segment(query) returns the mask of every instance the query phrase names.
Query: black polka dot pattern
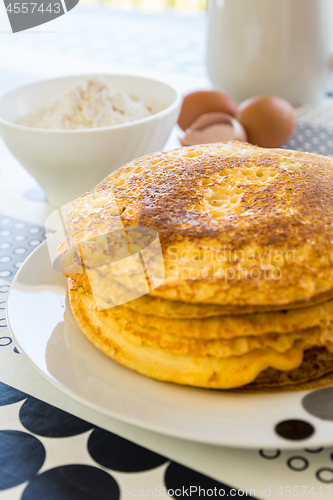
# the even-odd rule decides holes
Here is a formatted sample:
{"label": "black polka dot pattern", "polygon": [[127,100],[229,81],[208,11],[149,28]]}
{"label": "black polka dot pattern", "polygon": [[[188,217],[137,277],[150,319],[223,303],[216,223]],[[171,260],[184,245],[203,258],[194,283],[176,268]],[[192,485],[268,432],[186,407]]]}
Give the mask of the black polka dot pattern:
{"label": "black polka dot pattern", "polygon": [[8,430],[2,430],[0,433],[0,490],[11,488],[33,478],[41,467],[45,459],[45,451],[41,442],[35,437],[29,434],[20,431]]}
{"label": "black polka dot pattern", "polygon": [[12,339],[10,337],[4,336],[2,337],[0,337],[0,347],[5,347],[11,344],[12,343]]}
{"label": "black polka dot pattern", "polygon": [[26,394],[8,385],[1,382],[0,383],[0,406],[10,405],[11,404],[16,403],[23,400],[23,399],[28,398]]}
{"label": "black polka dot pattern", "polygon": [[66,412],[32,397],[30,396],[23,404],[19,413],[19,417],[22,424],[26,429],[35,434],[42,436],[57,438],[72,436],[83,433],[91,429],[93,425]]}
{"label": "black polka dot pattern", "polygon": [[276,425],[275,430],[277,434],[285,439],[296,441],[294,440],[301,440],[309,438],[314,432],[314,427],[309,423],[302,420],[286,420],[281,422]]}
{"label": "black polka dot pattern", "polygon": [[[169,494],[175,498],[180,499],[186,498],[189,496],[190,488],[192,487],[190,499],[194,500],[203,498],[203,492],[200,492],[199,488],[205,491],[205,497],[210,496],[216,498],[231,497],[237,499],[244,498],[244,493],[241,489],[239,493],[234,491],[230,492],[233,488],[192,470],[177,463],[173,462],[168,467],[165,474],[165,484]],[[255,497],[246,496],[246,498],[253,498]]]}
{"label": "black polka dot pattern", "polygon": [[91,434],[88,441],[88,450],[91,456],[96,462],[102,466],[116,471],[127,472],[136,472],[153,469],[165,463],[168,459],[107,431],[97,428]]}
{"label": "black polka dot pattern", "polygon": [[321,389],[313,391],[305,396],[302,401],[303,408],[309,413],[321,419],[326,420],[333,421],[333,387],[329,387],[327,388]]}
{"label": "black polka dot pattern", "polygon": [[301,456],[293,456],[288,459],[287,463],[288,467],[294,471],[300,472],[305,470],[308,468],[309,464],[308,460],[305,458]]}
{"label": "black polka dot pattern", "polygon": [[24,491],[21,500],[118,500],[120,496],[118,484],[112,476],[106,472],[94,467],[83,465],[68,465],[51,469],[35,477],[28,485]]}
{"label": "black polka dot pattern", "polygon": [[316,476],[319,481],[323,483],[329,484],[333,483],[333,469],[331,468],[325,467],[320,469],[316,472]]}

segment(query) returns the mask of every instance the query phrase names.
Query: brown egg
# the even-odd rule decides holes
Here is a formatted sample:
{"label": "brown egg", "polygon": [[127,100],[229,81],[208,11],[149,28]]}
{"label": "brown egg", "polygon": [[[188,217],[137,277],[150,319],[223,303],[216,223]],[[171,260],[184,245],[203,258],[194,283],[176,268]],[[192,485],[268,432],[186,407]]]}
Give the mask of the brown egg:
{"label": "brown egg", "polygon": [[243,126],[247,132],[248,140],[251,144],[269,148],[279,147],[293,135],[296,123],[296,118],[294,108],[288,101],[276,96],[259,96],[248,99],[240,104],[235,117]]}
{"label": "brown egg", "polygon": [[235,101],[225,94],[216,90],[202,90],[189,93],[184,97],[178,121],[179,126],[183,130],[185,130],[191,126],[197,118],[203,114],[213,112],[222,112],[234,116],[237,110],[237,105]]}

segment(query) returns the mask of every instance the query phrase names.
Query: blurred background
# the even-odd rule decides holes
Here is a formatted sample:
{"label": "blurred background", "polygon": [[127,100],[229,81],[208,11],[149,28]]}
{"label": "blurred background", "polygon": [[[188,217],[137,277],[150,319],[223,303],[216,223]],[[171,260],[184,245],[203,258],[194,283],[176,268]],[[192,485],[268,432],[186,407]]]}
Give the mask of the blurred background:
{"label": "blurred background", "polygon": [[9,23],[3,6],[0,2],[0,33],[2,33],[0,51],[0,92],[12,87],[37,79],[79,73],[126,72],[151,75],[155,77],[168,80],[179,86],[183,91],[210,86],[205,63],[206,55],[207,23],[208,19],[207,6],[210,0],[80,0],[79,4],[66,15],[62,16],[47,24],[32,30],[14,34],[9,31]]}
{"label": "blurred background", "polygon": [[155,11],[167,9],[175,9],[179,11],[192,12],[196,12],[205,10],[207,8],[208,0],[80,0],[84,3],[105,2],[124,9],[130,9],[137,8],[148,11]]}

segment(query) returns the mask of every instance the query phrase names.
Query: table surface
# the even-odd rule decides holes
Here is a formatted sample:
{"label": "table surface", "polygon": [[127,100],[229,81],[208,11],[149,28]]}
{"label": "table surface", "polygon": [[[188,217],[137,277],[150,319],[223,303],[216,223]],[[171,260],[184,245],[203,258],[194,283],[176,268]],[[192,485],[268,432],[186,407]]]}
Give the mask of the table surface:
{"label": "table surface", "polygon": [[[333,449],[288,451],[246,450],[229,449],[188,442],[159,435],[107,418],[73,401],[43,380],[26,363],[14,345],[7,328],[4,312],[6,298],[11,281],[25,258],[45,237],[44,220],[55,209],[45,202],[43,192],[0,142],[0,500],[116,499],[136,495],[145,498],[159,498],[164,495],[163,488],[175,489],[185,487],[176,498],[185,498],[191,485],[207,489],[224,488],[227,496],[233,495],[229,488],[242,488],[257,498],[281,498],[278,489],[290,486],[304,498],[333,495],[330,490],[333,479]],[[206,15],[146,14],[119,11],[103,4],[78,7],[65,16],[50,23],[47,29],[11,35],[5,14],[0,16],[0,91],[35,79],[82,72],[106,72],[119,71],[158,75],[175,83],[185,92],[192,89],[209,87],[204,61],[206,24]],[[326,99],[318,105],[307,105],[298,110],[298,127],[294,136],[285,147],[319,153],[333,156],[333,101]],[[179,146],[176,128],[168,141],[166,148]]]}

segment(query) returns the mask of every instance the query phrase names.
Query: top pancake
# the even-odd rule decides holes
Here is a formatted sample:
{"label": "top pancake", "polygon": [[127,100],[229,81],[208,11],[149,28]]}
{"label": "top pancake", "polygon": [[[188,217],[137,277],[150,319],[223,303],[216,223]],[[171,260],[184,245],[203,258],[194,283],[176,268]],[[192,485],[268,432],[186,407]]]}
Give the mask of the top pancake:
{"label": "top pancake", "polygon": [[[333,160],[319,155],[284,150],[259,148],[248,144],[234,142],[226,144],[211,144],[152,154],[134,161],[119,169],[75,202],[67,217],[66,224],[68,242],[72,245],[92,238],[93,242],[84,256],[85,269],[106,263],[106,256],[117,252],[118,238],[113,249],[108,237],[107,245],[99,243],[100,235],[106,234],[125,226],[146,226],[158,231],[164,258],[165,278],[162,284],[150,292],[151,296],[191,303],[231,305],[282,305],[309,300],[333,289],[333,269],[331,256],[333,215]],[[112,274],[105,269],[103,279],[112,281]],[[156,274],[162,276],[163,270],[155,269]],[[115,217],[118,208],[120,217]]]}

